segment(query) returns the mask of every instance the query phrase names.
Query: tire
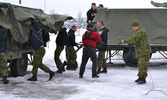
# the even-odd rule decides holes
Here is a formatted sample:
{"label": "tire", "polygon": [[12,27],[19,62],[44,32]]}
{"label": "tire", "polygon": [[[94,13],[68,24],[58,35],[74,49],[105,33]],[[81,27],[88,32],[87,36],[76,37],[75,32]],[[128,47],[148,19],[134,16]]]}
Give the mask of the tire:
{"label": "tire", "polygon": [[23,54],[22,58],[18,59],[15,59],[11,61],[11,67],[10,65],[11,71],[11,73],[13,77],[22,76],[24,76],[25,75],[27,70],[28,62],[27,54]]}
{"label": "tire", "polygon": [[123,51],[123,59],[126,64],[127,65],[131,67],[137,67],[138,61],[139,60],[135,58],[135,51],[133,47],[125,47]]}

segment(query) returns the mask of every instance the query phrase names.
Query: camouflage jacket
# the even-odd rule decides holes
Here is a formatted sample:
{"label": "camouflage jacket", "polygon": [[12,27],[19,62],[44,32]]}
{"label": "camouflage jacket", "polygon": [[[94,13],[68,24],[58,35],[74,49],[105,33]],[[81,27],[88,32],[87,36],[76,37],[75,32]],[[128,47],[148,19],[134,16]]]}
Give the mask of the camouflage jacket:
{"label": "camouflage jacket", "polygon": [[149,55],[152,53],[151,46],[150,48],[149,42],[147,36],[147,31],[146,33],[145,29],[139,28],[133,36],[128,39],[124,40],[124,43],[127,43],[131,45],[134,45],[135,50],[135,54],[136,58],[139,58],[144,56]]}

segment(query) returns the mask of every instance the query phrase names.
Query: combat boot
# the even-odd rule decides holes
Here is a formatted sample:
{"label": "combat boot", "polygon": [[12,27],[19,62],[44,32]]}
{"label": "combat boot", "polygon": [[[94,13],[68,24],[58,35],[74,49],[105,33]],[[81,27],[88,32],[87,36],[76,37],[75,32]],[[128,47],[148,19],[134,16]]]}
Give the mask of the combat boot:
{"label": "combat boot", "polygon": [[145,78],[141,78],[141,80],[136,83],[138,84],[145,84],[146,82]]}
{"label": "combat boot", "polygon": [[65,69],[66,64],[67,66],[67,61],[64,61],[63,64],[62,70],[64,73]]}
{"label": "combat boot", "polygon": [[71,64],[67,64],[66,70],[72,70],[72,68]]}
{"label": "combat boot", "polygon": [[55,72],[61,74],[65,71],[65,67],[67,64],[66,60],[65,62],[64,60],[62,67],[61,68],[57,68],[59,69]]}
{"label": "combat boot", "polygon": [[141,77],[140,77],[136,80],[135,81],[136,83],[140,81],[141,79]]}
{"label": "combat boot", "polygon": [[79,67],[73,64],[70,65],[73,67],[71,67],[73,71],[77,71],[75,70]]}
{"label": "combat boot", "polygon": [[107,73],[107,68],[106,67],[102,69],[104,70],[101,71],[101,73]]}
{"label": "combat boot", "polygon": [[7,77],[3,77],[2,81],[3,81],[4,84],[8,84],[9,82],[7,79]]}
{"label": "combat boot", "polygon": [[92,78],[99,78],[99,76],[97,75],[92,75]]}
{"label": "combat boot", "polygon": [[61,74],[63,73],[62,69],[58,69],[56,72],[56,73]]}
{"label": "combat boot", "polygon": [[49,71],[49,80],[51,80],[55,74],[55,72],[51,71]]}
{"label": "combat boot", "polygon": [[79,78],[83,78],[83,75],[79,75]]}
{"label": "combat boot", "polygon": [[37,81],[37,76],[35,75],[34,75],[30,78],[26,80],[30,81]]}
{"label": "combat boot", "polygon": [[101,72],[101,68],[98,68],[97,74],[100,74]]}

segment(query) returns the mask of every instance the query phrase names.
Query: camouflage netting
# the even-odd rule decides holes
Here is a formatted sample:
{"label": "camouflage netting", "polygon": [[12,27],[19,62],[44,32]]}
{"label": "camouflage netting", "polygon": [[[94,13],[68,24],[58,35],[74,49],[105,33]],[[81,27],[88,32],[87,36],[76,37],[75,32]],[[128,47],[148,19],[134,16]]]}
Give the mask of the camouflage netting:
{"label": "camouflage netting", "polygon": [[24,43],[28,41],[29,33],[30,33],[30,29],[31,19],[34,19],[39,20],[40,24],[42,28],[49,32],[53,32],[57,31],[60,27],[60,26],[65,20],[69,20],[73,18],[71,17],[62,15],[54,14],[50,15],[46,14],[41,10],[39,9],[35,9],[24,7],[19,6],[10,4],[11,3],[4,3],[0,2],[0,26],[4,27],[9,29],[15,41],[16,41],[20,43]]}
{"label": "camouflage netting", "polygon": [[121,42],[122,39],[125,39],[131,36],[135,33],[132,29],[131,26],[132,21],[136,19],[137,20],[140,22],[141,27],[145,28],[148,34],[148,38],[149,38],[151,44],[167,44],[167,9],[163,8],[159,8],[157,9],[100,9],[97,13],[97,15],[94,20],[95,22],[100,21],[104,21],[105,26],[110,30],[108,37],[108,45],[116,45]]}

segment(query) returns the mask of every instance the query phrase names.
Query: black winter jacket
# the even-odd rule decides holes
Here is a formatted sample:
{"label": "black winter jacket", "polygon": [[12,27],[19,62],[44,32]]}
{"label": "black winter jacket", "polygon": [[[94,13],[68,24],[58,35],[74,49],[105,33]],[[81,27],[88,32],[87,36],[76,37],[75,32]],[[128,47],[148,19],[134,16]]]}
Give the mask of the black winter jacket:
{"label": "black winter jacket", "polygon": [[67,34],[66,30],[68,29],[64,28],[60,30],[56,39],[56,42],[57,46],[62,46],[66,45],[67,39]]}
{"label": "black winter jacket", "polygon": [[92,14],[97,13],[97,10],[93,10],[92,8],[88,10],[87,13],[87,23],[89,19],[90,20],[92,21],[93,20],[95,16],[92,16]]}
{"label": "black winter jacket", "polygon": [[70,29],[67,36],[68,36],[67,41],[67,46],[77,46],[78,47],[77,43],[75,41],[75,35],[73,30],[71,29]]}
{"label": "black winter jacket", "polygon": [[103,42],[106,44],[102,47],[104,48],[100,48],[99,51],[106,51],[107,49],[107,44],[108,34],[109,30],[108,29],[104,27],[104,28],[99,31],[99,35],[100,35],[102,39],[102,43]]}

